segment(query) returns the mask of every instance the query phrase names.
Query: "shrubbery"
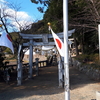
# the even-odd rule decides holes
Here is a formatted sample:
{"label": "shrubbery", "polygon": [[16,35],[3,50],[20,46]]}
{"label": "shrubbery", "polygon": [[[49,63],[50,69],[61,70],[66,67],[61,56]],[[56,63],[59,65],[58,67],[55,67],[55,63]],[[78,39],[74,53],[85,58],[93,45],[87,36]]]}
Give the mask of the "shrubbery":
{"label": "shrubbery", "polygon": [[85,54],[82,54],[77,56],[76,55],[75,59],[84,64],[88,64],[92,66],[89,67],[92,67],[94,69],[99,69],[100,71],[100,63],[99,58],[99,54],[93,54],[89,55]]}
{"label": "shrubbery", "polygon": [[0,54],[0,68],[4,66],[3,60],[4,62],[5,56],[4,58],[2,54]]}
{"label": "shrubbery", "polygon": [[89,61],[95,62],[99,62],[99,55],[97,54],[89,54],[91,55],[85,54],[81,54],[77,56],[74,58],[81,62],[91,62]]}

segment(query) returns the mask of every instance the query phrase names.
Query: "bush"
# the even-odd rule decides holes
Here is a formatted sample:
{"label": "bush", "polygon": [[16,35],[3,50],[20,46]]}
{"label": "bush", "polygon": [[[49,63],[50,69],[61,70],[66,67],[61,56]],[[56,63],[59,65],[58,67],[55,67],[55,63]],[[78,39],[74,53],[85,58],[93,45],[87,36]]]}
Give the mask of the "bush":
{"label": "bush", "polygon": [[83,62],[87,62],[91,61],[95,62],[99,62],[99,55],[97,54],[93,54],[89,55],[85,54],[80,54],[82,55],[79,55],[75,57],[78,61]]}
{"label": "bush", "polygon": [[86,64],[90,65],[90,69],[92,67],[94,69],[99,69],[100,71],[100,63],[99,58],[99,54],[93,54],[89,55],[85,54],[85,55],[82,54],[75,57],[75,59],[76,59],[80,62],[84,64]]}
{"label": "bush", "polygon": [[4,66],[3,60],[4,62],[5,56],[4,58],[2,54],[0,54],[0,68]]}

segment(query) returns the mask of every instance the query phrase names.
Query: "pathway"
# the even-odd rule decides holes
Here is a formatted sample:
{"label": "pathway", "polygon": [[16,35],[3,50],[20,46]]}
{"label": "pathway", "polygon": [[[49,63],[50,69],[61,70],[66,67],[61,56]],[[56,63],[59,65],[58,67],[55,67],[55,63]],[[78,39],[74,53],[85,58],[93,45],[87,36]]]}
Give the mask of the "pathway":
{"label": "pathway", "polygon": [[[41,74],[37,77],[32,78],[34,79],[27,80],[29,79],[24,80],[22,85],[21,86],[17,86],[16,77],[10,84],[10,85],[5,84],[5,82],[0,82],[0,100],[64,100],[65,95],[64,93],[64,89],[62,88],[58,88],[58,71],[57,66],[50,66],[52,67],[48,67],[40,68],[39,70],[39,74]],[[96,99],[96,91],[99,91],[100,89],[100,83],[93,80],[88,77],[84,73],[80,72],[73,67],[70,67],[70,94],[71,100],[92,100]]]}

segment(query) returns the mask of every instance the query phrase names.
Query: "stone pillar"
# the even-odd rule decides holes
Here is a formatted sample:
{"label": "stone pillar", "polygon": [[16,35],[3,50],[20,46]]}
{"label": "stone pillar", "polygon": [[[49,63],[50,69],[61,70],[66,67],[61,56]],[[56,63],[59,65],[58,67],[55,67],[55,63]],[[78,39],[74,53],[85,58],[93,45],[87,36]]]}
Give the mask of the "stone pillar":
{"label": "stone pillar", "polygon": [[100,91],[96,91],[96,100],[100,100]]}
{"label": "stone pillar", "polygon": [[19,45],[18,55],[17,64],[17,85],[21,85],[22,81],[22,62],[20,58],[21,48],[22,50],[22,45]]}
{"label": "stone pillar", "polygon": [[39,58],[34,59],[36,60],[36,76],[40,75],[39,74],[39,70],[38,66]]}
{"label": "stone pillar", "polygon": [[32,73],[33,75],[32,71],[33,73],[32,69],[33,65],[33,40],[31,38],[30,42],[29,47],[30,45],[29,49],[30,47],[29,58],[29,74],[28,78],[32,78]]}
{"label": "stone pillar", "polygon": [[64,82],[63,77],[63,69],[60,57],[59,56],[58,67],[58,74],[59,80],[58,78],[59,82],[59,86],[60,88],[63,87],[63,80]]}

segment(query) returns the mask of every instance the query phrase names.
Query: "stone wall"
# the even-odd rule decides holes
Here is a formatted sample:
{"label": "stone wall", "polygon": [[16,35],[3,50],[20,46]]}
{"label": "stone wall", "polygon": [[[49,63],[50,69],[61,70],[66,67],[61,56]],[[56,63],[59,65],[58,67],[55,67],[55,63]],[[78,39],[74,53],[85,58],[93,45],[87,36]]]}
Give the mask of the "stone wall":
{"label": "stone wall", "polygon": [[84,72],[86,74],[91,78],[96,80],[100,80],[100,70],[96,69],[92,67],[90,66],[92,65],[87,65],[86,63],[86,65],[81,63],[81,62],[78,61],[73,58],[72,60],[73,64],[74,67],[80,71]]}

